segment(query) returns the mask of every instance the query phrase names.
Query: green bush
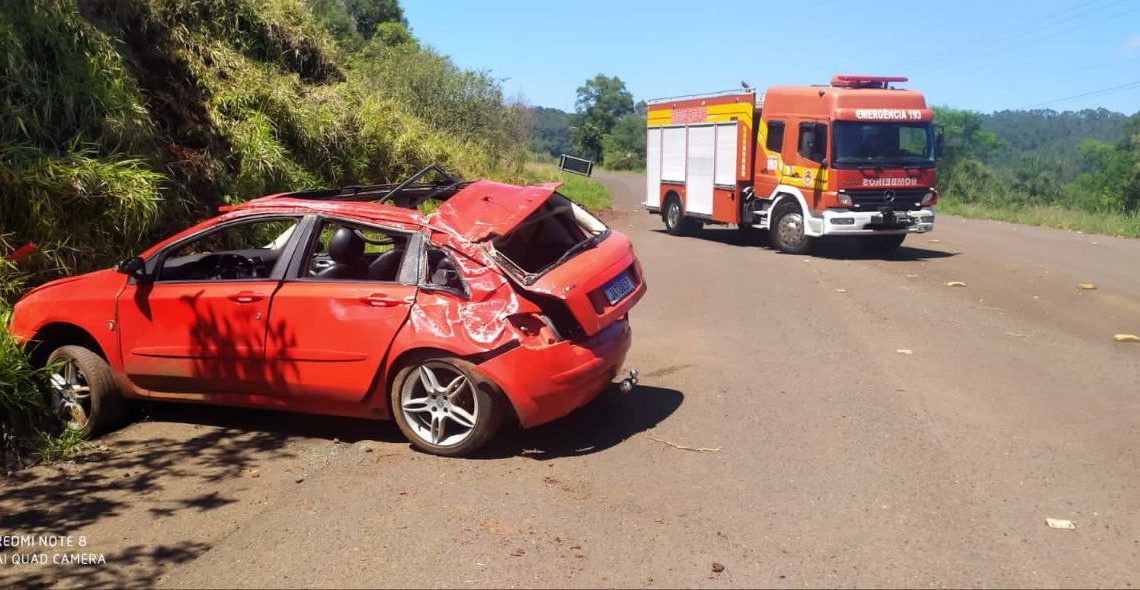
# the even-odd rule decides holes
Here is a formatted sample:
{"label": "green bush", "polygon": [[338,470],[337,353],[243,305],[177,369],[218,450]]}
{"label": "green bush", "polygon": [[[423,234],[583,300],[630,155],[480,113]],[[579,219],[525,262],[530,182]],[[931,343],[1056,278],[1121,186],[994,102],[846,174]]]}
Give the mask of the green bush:
{"label": "green bush", "polygon": [[392,0],[119,0],[13,0],[0,6],[0,230],[16,245],[37,243],[38,253],[20,261],[34,284],[60,275],[102,268],[214,212],[216,207],[279,191],[396,181],[434,161],[462,177],[521,178],[527,119],[522,108],[505,100],[499,82],[484,72],[463,70],[414,39],[405,26],[398,4]]}
{"label": "green bush", "polygon": [[[0,471],[18,467],[25,463],[30,447],[29,441],[43,431],[46,412],[45,395],[48,385],[48,373],[46,369],[33,367],[21,347],[7,330],[11,309],[0,299]],[[12,269],[10,263],[0,260],[0,281],[10,280]],[[51,439],[46,434],[41,439]]]}

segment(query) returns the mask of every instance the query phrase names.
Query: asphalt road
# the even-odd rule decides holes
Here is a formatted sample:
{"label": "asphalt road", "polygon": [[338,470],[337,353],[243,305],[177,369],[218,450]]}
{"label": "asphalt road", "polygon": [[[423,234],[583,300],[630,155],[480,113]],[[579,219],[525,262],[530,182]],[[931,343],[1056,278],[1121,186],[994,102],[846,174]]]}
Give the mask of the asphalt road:
{"label": "asphalt road", "polygon": [[[932,235],[911,237],[893,260],[859,259],[852,244],[826,244],[815,257],[782,255],[729,229],[708,229],[690,238],[665,235],[660,219],[637,210],[645,186],[640,176],[602,175],[617,200],[609,222],[633,237],[650,289],[632,315],[635,341],[627,363],[642,370],[642,387],[626,396],[615,393],[555,424],[505,436],[480,460],[443,460],[411,451],[391,425],[260,412],[157,406],[141,421],[101,441],[107,448],[86,462],[35,468],[0,486],[0,533],[80,535],[108,561],[102,566],[0,565],[0,585],[17,582],[66,585],[501,587],[532,586],[1002,586],[1127,587],[1140,581],[1140,345],[1114,342],[1115,333],[1140,333],[1140,241],[943,217]],[[1071,519],[1076,530],[1049,529],[1045,518]]]}

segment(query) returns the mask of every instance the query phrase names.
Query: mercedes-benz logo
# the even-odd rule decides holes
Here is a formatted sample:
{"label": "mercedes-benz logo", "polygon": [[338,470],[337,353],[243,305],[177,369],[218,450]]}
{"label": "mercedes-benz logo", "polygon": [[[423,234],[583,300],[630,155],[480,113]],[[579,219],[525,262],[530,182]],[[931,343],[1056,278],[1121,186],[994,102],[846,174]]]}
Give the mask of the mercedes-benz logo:
{"label": "mercedes-benz logo", "polygon": [[894,202],[896,197],[895,191],[887,189],[884,193],[884,201],[889,204]]}

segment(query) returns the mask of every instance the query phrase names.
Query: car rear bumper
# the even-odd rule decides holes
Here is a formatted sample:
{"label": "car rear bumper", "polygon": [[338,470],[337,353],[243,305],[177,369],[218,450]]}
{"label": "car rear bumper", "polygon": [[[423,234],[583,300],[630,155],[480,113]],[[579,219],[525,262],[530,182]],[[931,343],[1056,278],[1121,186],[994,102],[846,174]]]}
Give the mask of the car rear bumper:
{"label": "car rear bumper", "polygon": [[[916,211],[904,212],[911,217],[917,219],[915,223],[903,228],[886,228],[881,226],[881,215],[874,212],[857,212],[846,210],[827,210],[823,212],[823,235],[879,235],[890,234],[923,233],[933,230],[935,215],[934,210],[928,206]],[[899,211],[899,215],[905,214]]]}
{"label": "car rear bumper", "polygon": [[580,342],[565,341],[539,348],[517,347],[477,366],[477,370],[500,387],[512,402],[522,427],[533,427],[562,417],[591,401],[609,385],[623,364],[631,343],[631,329],[627,317],[612,324],[588,339]]}

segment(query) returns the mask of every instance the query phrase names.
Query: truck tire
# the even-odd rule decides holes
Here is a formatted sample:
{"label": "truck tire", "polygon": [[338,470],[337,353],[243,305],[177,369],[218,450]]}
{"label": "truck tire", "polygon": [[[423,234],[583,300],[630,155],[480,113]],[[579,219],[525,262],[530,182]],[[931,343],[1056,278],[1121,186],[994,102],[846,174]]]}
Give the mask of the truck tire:
{"label": "truck tire", "polygon": [[680,198],[674,194],[670,194],[666,198],[662,212],[662,216],[666,230],[671,235],[678,236],[685,235],[692,232],[699,224],[692,219],[685,217],[683,208]]}
{"label": "truck tire", "polygon": [[68,345],[55,349],[48,358],[48,366],[52,367],[49,399],[51,411],[64,428],[78,431],[85,437],[109,431],[120,424],[125,414],[125,403],[114,383],[111,368],[101,356],[82,346]]}
{"label": "truck tire", "polygon": [[862,251],[870,255],[878,257],[885,257],[894,253],[901,245],[906,238],[906,234],[893,234],[891,235],[883,235],[863,237],[859,239],[858,243]]}
{"label": "truck tire", "polygon": [[803,254],[809,252],[812,246],[814,239],[806,234],[806,223],[803,212],[798,203],[792,200],[786,200],[776,206],[770,226],[769,235],[770,242],[780,251],[791,254]]}

